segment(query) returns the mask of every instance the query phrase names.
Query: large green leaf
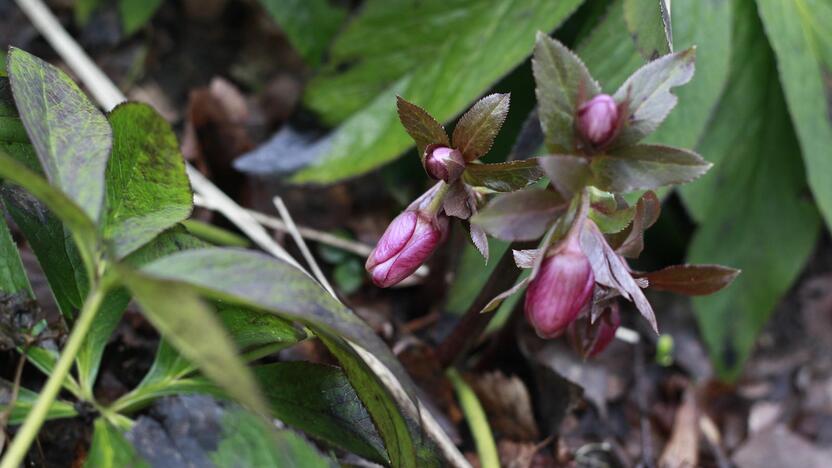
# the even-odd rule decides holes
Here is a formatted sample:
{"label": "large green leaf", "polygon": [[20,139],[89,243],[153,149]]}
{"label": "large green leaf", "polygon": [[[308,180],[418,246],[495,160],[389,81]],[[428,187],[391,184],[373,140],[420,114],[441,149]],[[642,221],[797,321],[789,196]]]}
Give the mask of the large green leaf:
{"label": "large green leaf", "polygon": [[300,322],[310,327],[337,357],[343,366],[358,394],[366,405],[385,443],[393,465],[413,466],[419,456],[424,456],[422,463],[427,463],[431,455],[421,453],[420,432],[410,430],[386,387],[343,338],[348,339],[367,350],[393,373],[410,398],[414,399],[414,385],[392,353],[367,325],[321,288],[319,284],[299,270],[279,260],[254,252],[235,249],[212,248],[182,252],[153,262],[144,269],[147,273],[158,277],[185,282],[195,286],[206,295],[217,299],[263,309],[282,317]]}
{"label": "large green leaf", "polygon": [[307,63],[314,65],[318,64],[333,38],[340,28],[347,14],[345,9],[338,6],[329,0],[259,0],[270,15],[281,27],[294,47]]}
{"label": "large green leaf", "polygon": [[660,0],[623,0],[623,8],[625,21],[629,32],[642,56],[648,60],[653,60],[672,51],[671,17],[668,8],[670,1]]}
{"label": "large green leaf", "polygon": [[774,50],[778,64],[777,68],[784,91],[789,112],[795,125],[806,168],[807,177],[816,200],[828,226],[832,227],[832,184],[830,180],[832,169],[832,4],[827,0],[758,0],[757,5],[769,40]]}
{"label": "large green leaf", "polygon": [[[38,394],[25,388],[19,387],[17,396],[8,421],[9,425],[16,425],[22,423],[37,400]],[[71,403],[61,400],[54,400],[49,408],[46,418],[51,419],[69,418],[77,415],[76,411]],[[4,411],[7,407],[12,391],[12,383],[0,378],[0,411]]]}
{"label": "large green leaf", "polygon": [[551,31],[576,9],[582,0],[513,0],[498,2],[483,0],[370,0],[363,5],[362,12],[337,39],[333,47],[331,67],[310,83],[305,101],[329,123],[344,122],[334,133],[329,147],[315,165],[295,175],[295,181],[325,183],[364,173],[396,158],[413,144],[398,122],[395,105],[396,93],[424,108],[440,121],[450,120],[503,75],[519,64],[531,51],[537,30]]}
{"label": "large green leaf", "polygon": [[188,285],[172,281],[161,280],[121,266],[119,276],[136,300],[149,320],[160,332],[162,336],[173,344],[181,354],[198,366],[203,373],[217,383],[232,397],[259,413],[265,414],[265,405],[254,378],[238,355],[233,343],[211,310]]}
{"label": "large green leaf", "polygon": [[59,69],[20,49],[11,48],[8,58],[8,72],[16,106],[46,176],[53,185],[65,193],[68,198],[77,204],[90,219],[97,221],[101,212],[104,200],[104,174],[112,144],[112,132],[106,118],[89,100],[73,81]]}
{"label": "large green leaf", "polygon": [[227,411],[222,420],[223,436],[215,452],[210,454],[211,459],[218,468],[255,467],[318,468],[334,468],[338,466],[333,459],[326,457],[300,435],[288,430],[276,430],[261,419],[247,412],[239,411]]}
{"label": "large green leaf", "polygon": [[125,467],[136,468],[146,467],[150,465],[138,456],[134,448],[118,429],[102,418],[95,419],[93,437],[87,458],[84,464],[84,468],[121,468]]}
{"label": "large green leaf", "polygon": [[116,256],[120,258],[128,254],[171,226],[189,217],[192,209],[192,195],[184,161],[175,136],[168,123],[148,105],[139,103],[125,103],[115,108],[108,117],[113,129],[113,149],[106,174],[106,208],[103,224],[104,237],[112,241]]}
{"label": "large green leaf", "polygon": [[718,263],[741,269],[742,273],[732,286],[711,296],[694,299],[694,305],[704,338],[720,375],[725,378],[736,378],[752,348],[757,335],[782,296],[794,281],[812,250],[818,233],[819,219],[815,208],[805,196],[805,182],[798,143],[789,120],[771,49],[765,45],[765,37],[752,0],[741,0],[736,13],[733,54],[743,59],[734,61],[729,87],[699,148],[704,156],[715,163],[715,169],[700,180],[684,188],[682,194],[692,214],[701,224],[690,247],[689,260],[693,263]]}

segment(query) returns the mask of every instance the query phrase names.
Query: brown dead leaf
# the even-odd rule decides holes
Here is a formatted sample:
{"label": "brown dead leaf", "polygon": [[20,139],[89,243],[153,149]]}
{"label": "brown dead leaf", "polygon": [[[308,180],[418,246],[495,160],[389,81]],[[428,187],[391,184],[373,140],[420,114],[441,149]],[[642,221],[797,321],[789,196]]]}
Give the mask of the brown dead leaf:
{"label": "brown dead leaf", "polygon": [[492,428],[498,437],[503,437],[518,441],[536,441],[539,437],[539,432],[534,420],[530,395],[523,381],[515,376],[507,376],[498,371],[482,374],[472,374],[466,375],[466,379],[477,395],[485,410]]}
{"label": "brown dead leaf", "polygon": [[698,411],[695,392],[691,387],[685,393],[681,404],[676,412],[671,438],[666,445],[659,460],[659,466],[663,468],[692,468],[697,466],[699,449],[698,444]]}
{"label": "brown dead leaf", "polygon": [[545,468],[555,466],[555,460],[551,450],[545,450],[543,446],[551,444],[547,441],[542,444],[538,444],[527,442],[517,442],[507,439],[503,439],[498,441],[497,447],[500,460],[500,465],[505,468]]}

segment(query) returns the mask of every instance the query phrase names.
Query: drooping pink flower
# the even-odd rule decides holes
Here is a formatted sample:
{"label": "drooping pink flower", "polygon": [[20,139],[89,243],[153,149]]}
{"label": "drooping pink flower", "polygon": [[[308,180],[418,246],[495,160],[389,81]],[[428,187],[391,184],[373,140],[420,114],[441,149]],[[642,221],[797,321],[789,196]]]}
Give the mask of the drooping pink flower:
{"label": "drooping pink flower", "polygon": [[595,322],[591,326],[591,332],[588,337],[591,340],[589,349],[585,353],[586,357],[593,357],[602,352],[613,340],[621,322],[618,303],[614,301]]}
{"label": "drooping pink flower", "polygon": [[578,237],[567,239],[565,244],[553,255],[544,260],[537,275],[530,283],[526,292],[525,303],[525,314],[527,319],[541,338],[553,338],[559,336],[577,317],[591,299],[594,285],[594,277],[590,263],[580,246]]}
{"label": "drooping pink flower", "polygon": [[449,222],[447,216],[442,214],[434,218],[420,211],[409,210],[403,212],[392,221],[369,256],[365,265],[366,270],[370,273],[372,281],[379,287],[389,287],[398,283],[413,273],[427,260],[444,238],[448,228]]}
{"label": "drooping pink flower", "polygon": [[580,106],[577,115],[577,126],[579,131],[585,140],[595,147],[599,147],[609,142],[616,132],[619,117],[616,103],[611,96],[604,94],[600,94]]}
{"label": "drooping pink flower", "polygon": [[443,146],[428,147],[426,150],[425,161],[425,167],[427,172],[432,178],[450,183],[454,182],[463,172],[466,164],[461,152],[458,150]]}

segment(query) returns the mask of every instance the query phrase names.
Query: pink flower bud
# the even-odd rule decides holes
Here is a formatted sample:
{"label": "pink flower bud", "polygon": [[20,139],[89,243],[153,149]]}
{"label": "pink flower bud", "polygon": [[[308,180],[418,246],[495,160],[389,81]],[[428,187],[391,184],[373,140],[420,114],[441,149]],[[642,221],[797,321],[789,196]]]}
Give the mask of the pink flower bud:
{"label": "pink flower bud", "polygon": [[458,150],[443,146],[434,146],[433,148],[429,147],[426,149],[425,166],[427,172],[432,178],[450,183],[458,179],[464,170],[466,164],[461,152]]}
{"label": "pink flower bud", "polygon": [[434,219],[420,211],[405,211],[395,218],[388,227],[366,261],[365,268],[370,274],[373,282],[380,287],[389,287],[398,283],[410,275],[422,265],[445,237],[449,224],[448,218],[443,213]]}
{"label": "pink flower bud", "polygon": [[600,94],[581,105],[578,111],[577,116],[578,129],[584,139],[594,147],[599,147],[609,142],[616,132],[618,124],[618,111],[616,103],[611,96],[604,94]]}
{"label": "pink flower bud", "polygon": [[594,285],[594,277],[590,263],[581,248],[577,237],[570,239],[553,255],[544,260],[537,275],[528,286],[525,299],[525,313],[527,319],[541,338],[553,338],[559,336],[576,318],[591,299]]}

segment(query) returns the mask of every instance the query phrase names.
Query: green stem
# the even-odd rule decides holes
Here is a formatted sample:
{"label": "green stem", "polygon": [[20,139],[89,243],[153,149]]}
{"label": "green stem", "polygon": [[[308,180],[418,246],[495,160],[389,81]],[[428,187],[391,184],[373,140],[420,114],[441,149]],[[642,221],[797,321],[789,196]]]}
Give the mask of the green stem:
{"label": "green stem", "polygon": [[426,208],[424,212],[434,215],[439,212],[442,207],[445,198],[450,188],[449,184],[443,182],[439,182],[440,185],[437,190],[429,204]]}
{"label": "green stem", "polygon": [[492,433],[484,411],[475,393],[454,368],[450,368],[445,372],[457,394],[458,399],[464,413],[476,445],[481,468],[499,468],[499,457]]}
{"label": "green stem", "polygon": [[16,468],[20,466],[31,444],[35,438],[46,417],[49,409],[60,391],[64,380],[68,375],[77,354],[80,349],[85,337],[89,331],[105,296],[106,289],[99,283],[94,285],[87,298],[61,354],[38,398],[8,449],[0,464],[0,468]]}

